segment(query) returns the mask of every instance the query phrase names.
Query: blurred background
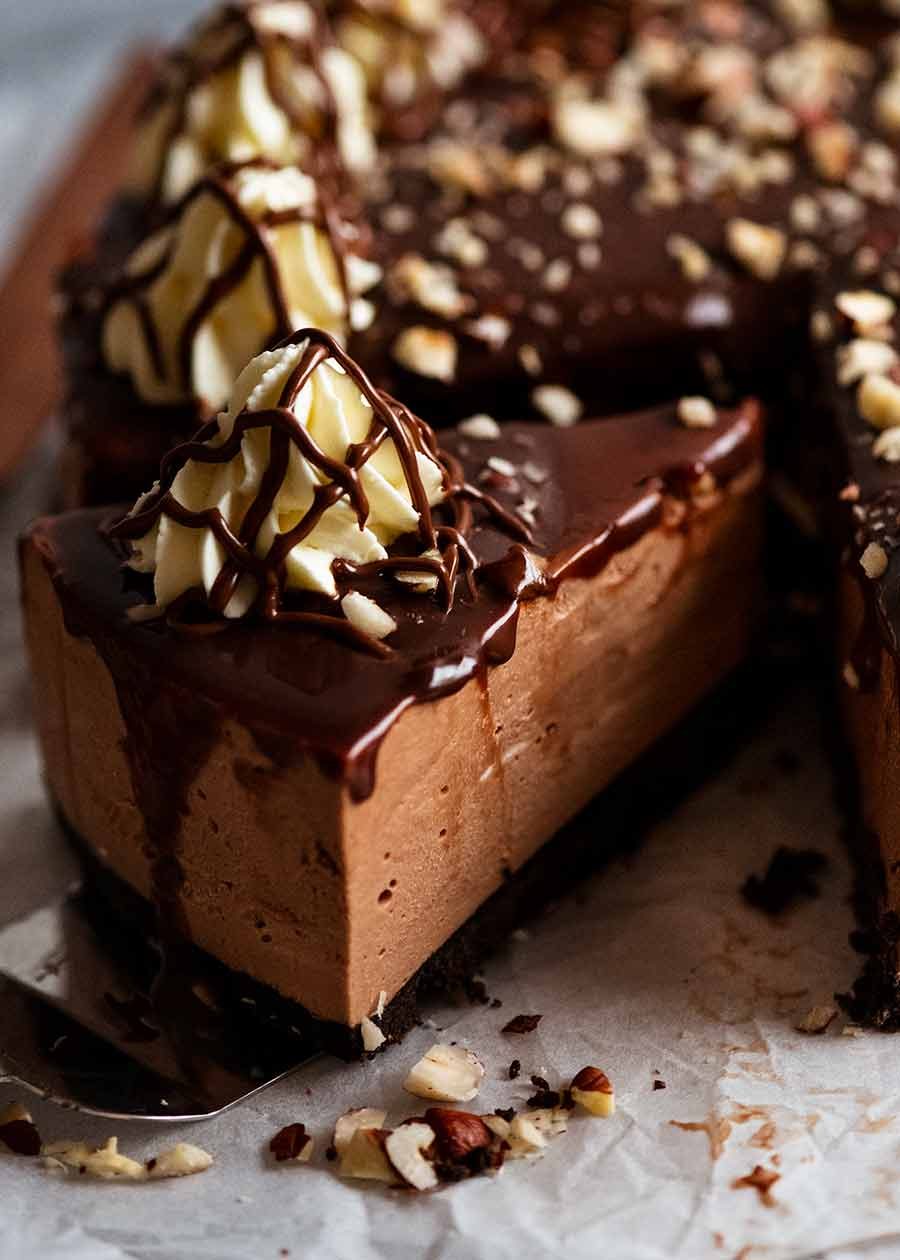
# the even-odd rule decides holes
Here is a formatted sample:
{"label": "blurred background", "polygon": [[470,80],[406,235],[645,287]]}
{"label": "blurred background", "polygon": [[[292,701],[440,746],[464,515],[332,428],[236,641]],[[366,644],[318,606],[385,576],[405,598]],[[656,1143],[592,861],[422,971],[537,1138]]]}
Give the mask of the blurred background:
{"label": "blurred background", "polygon": [[59,161],[105,80],[115,73],[117,59],[129,46],[147,39],[159,41],[173,35],[209,4],[207,0],[0,0],[0,269],[7,260],[22,215],[41,184]]}

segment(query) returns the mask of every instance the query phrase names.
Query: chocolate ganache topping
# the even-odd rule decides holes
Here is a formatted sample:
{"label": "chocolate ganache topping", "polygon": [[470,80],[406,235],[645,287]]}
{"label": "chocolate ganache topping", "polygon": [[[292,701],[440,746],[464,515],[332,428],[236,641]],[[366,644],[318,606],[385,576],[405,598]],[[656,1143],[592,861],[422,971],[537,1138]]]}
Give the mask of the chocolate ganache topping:
{"label": "chocolate ganache topping", "polygon": [[[464,579],[467,597],[474,600],[476,559],[465,537],[472,524],[472,501],[480,503],[515,537],[527,542],[530,531],[515,515],[462,478],[459,462],[439,451],[433,431],[398,401],[377,390],[329,334],[306,328],[252,361],[238,381],[231,408],[163,459],[160,483],[110,532],[131,542],[129,563],[135,570],[154,573],[155,607],[183,626],[199,626],[194,613],[199,592],[203,609],[202,630],[209,629],[208,613],[227,620],[253,613],[268,621],[311,625],[381,656],[392,651],[383,641],[397,628],[392,617],[353,585],[358,578],[387,574],[422,595],[437,592],[446,611],[453,607],[458,576]],[[431,511],[439,504],[445,520]]]}

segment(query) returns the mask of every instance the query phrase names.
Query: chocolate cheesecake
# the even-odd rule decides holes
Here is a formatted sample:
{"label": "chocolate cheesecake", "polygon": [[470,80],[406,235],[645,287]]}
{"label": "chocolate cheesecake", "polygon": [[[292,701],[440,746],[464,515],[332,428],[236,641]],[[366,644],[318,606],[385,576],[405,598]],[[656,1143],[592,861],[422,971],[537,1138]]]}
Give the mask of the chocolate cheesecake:
{"label": "chocolate cheesecake", "polygon": [[[22,545],[26,613],[50,789],[69,827],[112,873],[157,906],[163,928],[263,982],[351,1041],[385,1003],[398,1034],[415,1014],[405,997],[447,943],[529,867],[547,840],[746,658],[759,617],[762,468],[780,508],[840,578],[829,615],[839,641],[835,674],[855,777],[870,967],[853,1000],[856,1015],[888,1028],[900,1023],[900,842],[895,816],[898,398],[900,46],[894,21],[875,4],[692,2],[674,6],[452,0],[420,6],[387,0],[314,6],[295,0],[227,6],[166,62],[139,124],[134,172],[95,246],[62,280],[67,444],[61,493],[76,514],[36,523]],[[783,523],[769,552],[786,551]]]}

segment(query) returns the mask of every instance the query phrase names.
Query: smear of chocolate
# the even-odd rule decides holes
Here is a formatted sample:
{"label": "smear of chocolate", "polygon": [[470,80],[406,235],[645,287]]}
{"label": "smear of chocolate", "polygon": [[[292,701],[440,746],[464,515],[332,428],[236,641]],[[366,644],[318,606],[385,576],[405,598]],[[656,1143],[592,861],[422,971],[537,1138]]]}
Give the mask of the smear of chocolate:
{"label": "smear of chocolate", "polygon": [[518,1014],[509,1021],[501,1030],[503,1034],[510,1035],[523,1035],[532,1032],[536,1029],[542,1018],[542,1014]]}
{"label": "smear of chocolate", "polygon": [[756,1190],[762,1203],[768,1207],[775,1206],[775,1199],[771,1192],[773,1187],[780,1179],[780,1174],[757,1164],[750,1173],[732,1182],[732,1189],[738,1189],[747,1188]]}
{"label": "smear of chocolate", "polygon": [[825,856],[817,850],[802,850],[781,845],[776,851],[763,875],[750,875],[741,888],[741,894],[749,904],[771,915],[780,914],[793,904],[804,899],[815,899],[820,893],[819,876],[824,872],[828,864]]}

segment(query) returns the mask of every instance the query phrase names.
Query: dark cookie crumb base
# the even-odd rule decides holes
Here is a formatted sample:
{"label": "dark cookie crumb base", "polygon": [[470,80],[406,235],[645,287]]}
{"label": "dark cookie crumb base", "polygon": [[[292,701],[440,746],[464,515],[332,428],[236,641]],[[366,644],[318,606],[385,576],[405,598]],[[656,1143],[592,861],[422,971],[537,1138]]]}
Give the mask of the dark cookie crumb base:
{"label": "dark cookie crumb base", "polygon": [[[430,957],[388,1004],[379,1023],[389,1041],[398,1041],[421,1021],[420,1003],[433,995],[464,993],[482,961],[508,939],[518,926],[579,884],[611,858],[636,849],[648,827],[668,813],[691,789],[715,774],[742,745],[749,727],[763,719],[783,692],[787,679],[777,667],[756,659],[728,679],[515,873]],[[200,974],[214,980],[218,1001],[239,1015],[238,1035],[245,1040],[283,1028],[301,1036],[305,1047],[319,1049],[348,1061],[364,1057],[359,1029],[320,1019],[265,985],[235,972],[193,946]],[[136,984],[148,990],[159,967],[159,950],[153,943],[153,912],[149,904],[105,866],[62,819],[67,834],[81,856],[85,876],[80,905],[105,945],[128,959]],[[741,712],[744,722],[735,724],[734,712]]]}
{"label": "dark cookie crumb base", "polygon": [[[900,1032],[900,973],[898,969],[898,947],[900,943],[900,918],[895,912],[884,910],[884,867],[877,839],[860,824],[858,813],[848,812],[846,831],[848,846],[855,869],[854,909],[858,927],[851,936],[851,944],[865,959],[862,972],[849,992],[836,995],[845,1012],[856,1023],[886,1032]],[[844,784],[846,797],[856,797],[856,783]],[[848,811],[853,809],[842,799],[841,803]]]}

